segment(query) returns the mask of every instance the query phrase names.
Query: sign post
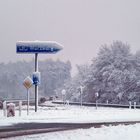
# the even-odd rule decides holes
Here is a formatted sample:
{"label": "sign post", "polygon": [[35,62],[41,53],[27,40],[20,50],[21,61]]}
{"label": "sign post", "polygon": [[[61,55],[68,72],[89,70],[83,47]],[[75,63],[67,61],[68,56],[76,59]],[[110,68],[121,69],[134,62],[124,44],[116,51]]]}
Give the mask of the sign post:
{"label": "sign post", "polygon": [[6,101],[4,101],[3,104],[3,109],[4,115],[6,118],[7,114],[7,108]]}
{"label": "sign post", "polygon": [[29,115],[29,89],[27,89],[27,115]]}
{"label": "sign post", "polygon": [[22,103],[22,101],[19,101],[19,116],[21,116]]}
{"label": "sign post", "polygon": [[[49,41],[20,41],[16,43],[16,52],[20,54],[25,54],[23,53],[31,54],[35,54],[35,72],[38,72],[38,53],[41,53],[46,54],[44,53],[50,54],[54,54],[61,50],[62,50],[62,45],[58,44],[57,42]],[[35,86],[35,112],[37,112],[38,102],[38,84],[34,84]]]}
{"label": "sign post", "polygon": [[80,87],[80,104],[82,107],[83,101],[83,96],[82,98],[83,94],[83,88],[85,87],[81,86]]}
{"label": "sign post", "polygon": [[29,89],[32,85],[33,83],[32,79],[28,76],[29,77],[25,78],[24,82],[23,80],[23,85],[26,87],[27,91],[27,115],[29,115]]}
{"label": "sign post", "polygon": [[99,93],[97,92],[95,93],[96,105],[96,110],[98,106],[98,101]]}
{"label": "sign post", "polygon": [[65,105],[66,95],[66,90],[64,89],[60,92],[62,93],[62,97],[63,105]]}
{"label": "sign post", "polygon": [[[38,86],[39,85],[35,84],[35,112],[37,112],[38,104]],[[35,53],[35,72],[39,71],[38,70],[38,53]]]}

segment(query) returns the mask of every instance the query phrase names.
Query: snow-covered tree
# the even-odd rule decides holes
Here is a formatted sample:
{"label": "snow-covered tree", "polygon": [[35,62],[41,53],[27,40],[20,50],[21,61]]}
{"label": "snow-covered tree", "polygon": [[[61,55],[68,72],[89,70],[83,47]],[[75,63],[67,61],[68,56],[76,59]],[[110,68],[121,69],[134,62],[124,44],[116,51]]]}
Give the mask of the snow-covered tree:
{"label": "snow-covered tree", "polygon": [[[0,66],[0,98],[5,99],[5,98],[12,99],[25,98],[26,96],[26,90],[24,86],[23,85],[23,81],[27,76],[31,76],[32,78],[32,74],[34,71],[34,62],[33,60],[29,62],[24,61],[20,61],[15,63],[10,62],[7,64],[1,63]],[[65,81],[71,78],[71,64],[69,61],[65,62],[59,61],[61,60],[54,61],[50,59],[46,61],[39,61],[39,70],[41,73],[41,83],[39,86],[39,95],[44,96],[51,96],[55,94],[54,92],[58,87],[62,86]],[[30,90],[31,97],[33,98],[34,96],[34,90],[33,86]]]}
{"label": "snow-covered tree", "polygon": [[64,88],[66,91],[66,96],[67,100],[75,101],[79,101],[80,99],[80,86],[83,86],[84,88],[83,95],[84,93],[83,98],[87,93],[87,92],[85,84],[86,83],[88,79],[88,75],[90,74],[90,66],[87,64],[83,65],[77,65],[77,69],[78,71],[77,75],[72,78],[67,80],[61,88],[59,88],[57,92],[59,93],[59,96],[61,96],[61,92]]}
{"label": "snow-covered tree", "polygon": [[93,92],[97,92],[98,91],[100,95],[100,99],[99,100],[100,102],[104,102],[107,100],[114,103],[127,103],[129,99],[128,98],[130,94],[134,93],[137,88],[137,83],[139,80],[137,76],[139,72],[136,70],[140,68],[136,62],[136,56],[135,58],[133,54],[131,54],[129,45],[123,43],[119,41],[115,41],[117,42],[113,42],[113,44],[109,46],[107,45],[102,46],[99,51],[97,58],[94,59],[92,65],[91,64],[92,70],[92,78],[90,78],[88,86],[92,86],[89,88],[93,88]]}

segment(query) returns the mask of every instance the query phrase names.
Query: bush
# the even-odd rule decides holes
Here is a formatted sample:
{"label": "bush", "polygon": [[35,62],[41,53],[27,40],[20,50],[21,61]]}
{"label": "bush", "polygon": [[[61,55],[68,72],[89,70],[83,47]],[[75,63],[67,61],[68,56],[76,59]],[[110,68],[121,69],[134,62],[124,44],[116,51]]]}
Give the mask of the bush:
{"label": "bush", "polygon": [[52,101],[53,99],[53,97],[51,95],[49,98],[49,101]]}
{"label": "bush", "polygon": [[40,103],[43,103],[47,101],[48,100],[44,97],[41,97],[40,99]]}
{"label": "bush", "polygon": [[0,101],[0,109],[3,109],[3,103],[4,102]]}

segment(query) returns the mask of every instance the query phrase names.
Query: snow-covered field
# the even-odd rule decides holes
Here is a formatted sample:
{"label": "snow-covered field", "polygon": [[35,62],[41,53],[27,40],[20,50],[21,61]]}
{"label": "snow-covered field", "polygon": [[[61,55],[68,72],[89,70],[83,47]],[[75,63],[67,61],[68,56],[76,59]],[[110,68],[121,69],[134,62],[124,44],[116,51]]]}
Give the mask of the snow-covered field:
{"label": "snow-covered field", "polygon": [[6,139],[9,140],[44,140],[79,140],[139,140],[140,138],[140,124],[134,124],[136,125],[132,125],[124,126],[125,125],[113,126],[107,127],[103,126],[102,128],[98,128],[82,129],[69,131],[55,132],[50,133],[42,134],[33,135],[23,136],[12,138]]}
{"label": "snow-covered field", "polygon": [[41,123],[50,122],[71,122],[75,123],[80,122],[84,123],[99,122],[125,121],[131,121],[135,120],[136,121],[140,121],[140,109],[125,109],[107,108],[98,108],[96,111],[95,107],[88,107],[72,106],[68,106],[58,105],[60,106],[48,107],[40,107],[38,108],[38,112],[34,112],[34,107],[30,107],[30,111],[29,116],[27,116],[26,107],[27,106],[23,106],[22,116],[17,115],[19,114],[18,108],[16,111],[16,116],[14,117],[10,117],[8,118],[3,116],[3,112],[4,111],[0,110],[0,126],[9,125],[11,125],[15,123],[26,122],[43,122]]}
{"label": "snow-covered field", "polygon": [[[16,110],[16,116],[14,117],[10,117],[8,118],[3,116],[3,112],[4,111],[0,110],[0,126],[11,125],[16,123],[31,122],[43,122],[41,123],[50,122],[71,122],[75,123],[79,122],[84,123],[101,122],[126,121],[140,121],[140,109],[128,109],[106,108],[98,108],[97,111],[95,107],[90,107],[70,106],[57,105],[53,107],[39,107],[37,113],[34,112],[34,107],[30,107],[30,111],[29,116],[27,116],[26,107],[27,106],[23,106],[22,112],[22,116],[19,116],[19,112],[17,107]],[[136,124],[134,125],[130,125],[126,126],[122,125],[116,126],[111,126],[107,127],[103,126],[100,128],[81,129],[77,130],[66,131],[58,132],[54,132],[43,134],[24,136],[13,138],[8,138],[11,140],[22,140],[33,139],[38,140],[36,139],[45,140],[78,140],[76,139],[83,140],[139,140],[140,138],[140,124]]]}

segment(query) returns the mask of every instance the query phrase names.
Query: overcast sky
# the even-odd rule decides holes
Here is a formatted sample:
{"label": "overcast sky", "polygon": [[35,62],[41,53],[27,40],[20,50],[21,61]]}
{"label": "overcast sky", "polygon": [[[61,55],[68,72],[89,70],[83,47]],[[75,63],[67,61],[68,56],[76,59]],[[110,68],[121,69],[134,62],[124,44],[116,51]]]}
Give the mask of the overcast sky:
{"label": "overcast sky", "polygon": [[[56,41],[64,46],[64,50],[54,55],[39,55],[39,59],[41,60],[49,58],[59,58],[64,61],[69,60],[71,61],[73,66],[76,64],[83,64],[91,61],[92,58],[95,57],[101,45],[106,43],[109,44],[116,40],[120,40],[127,43],[131,45],[133,53],[140,48],[140,0],[0,0],[0,62],[6,62],[6,63],[10,61],[14,62],[20,60],[31,60],[33,57],[33,55],[22,55],[16,54],[16,41],[21,40],[44,40]],[[75,69],[72,71],[75,72]]]}

